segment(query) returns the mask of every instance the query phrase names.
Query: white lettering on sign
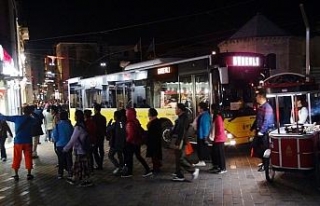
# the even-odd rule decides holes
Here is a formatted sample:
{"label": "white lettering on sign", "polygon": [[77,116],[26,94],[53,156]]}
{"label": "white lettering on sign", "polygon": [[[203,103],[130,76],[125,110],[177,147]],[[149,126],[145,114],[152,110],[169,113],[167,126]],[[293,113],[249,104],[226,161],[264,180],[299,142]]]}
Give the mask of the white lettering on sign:
{"label": "white lettering on sign", "polygon": [[158,68],[157,71],[158,76],[159,75],[171,73],[171,68],[169,67],[161,67],[163,68]]}
{"label": "white lettering on sign", "polygon": [[234,56],[233,59],[232,63],[233,65],[231,66],[251,66],[255,67],[260,66],[260,61],[259,57],[250,57],[238,56]]}

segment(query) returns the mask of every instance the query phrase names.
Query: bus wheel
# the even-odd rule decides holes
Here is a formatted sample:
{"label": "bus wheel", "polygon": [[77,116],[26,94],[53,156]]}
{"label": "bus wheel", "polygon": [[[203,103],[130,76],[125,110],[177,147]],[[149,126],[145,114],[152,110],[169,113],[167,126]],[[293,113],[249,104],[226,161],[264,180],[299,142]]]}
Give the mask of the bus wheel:
{"label": "bus wheel", "polygon": [[160,118],[162,129],[162,146],[165,148],[169,148],[169,146],[171,142],[172,138],[171,137],[171,131],[173,127],[173,125],[171,121],[169,119],[165,118]]}

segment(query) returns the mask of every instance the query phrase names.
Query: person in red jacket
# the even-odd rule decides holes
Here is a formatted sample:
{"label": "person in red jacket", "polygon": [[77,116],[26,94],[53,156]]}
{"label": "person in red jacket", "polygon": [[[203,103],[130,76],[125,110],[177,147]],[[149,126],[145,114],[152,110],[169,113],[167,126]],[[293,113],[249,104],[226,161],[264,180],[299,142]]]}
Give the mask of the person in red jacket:
{"label": "person in red jacket", "polygon": [[126,169],[122,170],[124,171],[121,177],[130,177],[132,176],[133,164],[133,157],[134,153],[135,155],[138,160],[143,166],[145,169],[145,174],[142,176],[145,177],[152,175],[152,173],[148,165],[145,160],[141,155],[142,134],[140,134],[139,129],[141,126],[139,121],[136,117],[136,110],[133,108],[130,108],[126,109],[126,119],[127,117],[126,126],[126,144],[124,153],[125,155],[125,165]]}
{"label": "person in red jacket", "polygon": [[213,116],[213,120],[211,128],[211,136],[213,139],[213,144],[212,149],[211,156],[213,167],[210,171],[216,174],[222,174],[227,172],[226,167],[224,144],[226,142],[227,138],[225,132],[223,119],[219,106],[215,104],[211,104],[211,109]]}

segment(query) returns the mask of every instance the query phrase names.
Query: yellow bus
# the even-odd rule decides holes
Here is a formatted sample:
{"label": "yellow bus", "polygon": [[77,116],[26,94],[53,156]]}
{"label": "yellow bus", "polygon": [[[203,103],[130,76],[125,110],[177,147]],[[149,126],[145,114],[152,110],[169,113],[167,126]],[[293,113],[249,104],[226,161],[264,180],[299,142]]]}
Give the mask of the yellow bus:
{"label": "yellow bus", "polygon": [[102,114],[109,120],[113,118],[114,111],[130,107],[136,107],[138,118],[145,129],[148,122],[147,112],[149,107],[156,108],[163,123],[163,128],[172,127],[176,118],[175,109],[177,103],[182,103],[187,106],[190,119],[190,122],[197,116],[197,105],[201,102],[205,102],[209,104],[216,103],[220,105],[223,111],[225,127],[228,138],[227,145],[233,145],[247,143],[254,134],[249,130],[255,118],[254,105],[253,106],[254,93],[253,89],[259,82],[258,77],[267,70],[264,64],[265,55],[252,53],[223,53],[215,55],[208,55],[185,59],[177,58],[161,58],[128,65],[123,72],[109,74],[87,78],[72,78],[68,80],[69,106],[70,115],[72,121],[75,109],[92,109],[94,104],[98,103],[102,105]]}

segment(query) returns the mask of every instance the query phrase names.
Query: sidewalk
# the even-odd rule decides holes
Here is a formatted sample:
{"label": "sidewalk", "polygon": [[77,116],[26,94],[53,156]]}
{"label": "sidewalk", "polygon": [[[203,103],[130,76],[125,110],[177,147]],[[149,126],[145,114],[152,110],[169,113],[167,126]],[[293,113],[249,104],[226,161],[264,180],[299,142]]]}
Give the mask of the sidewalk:
{"label": "sidewalk", "polygon": [[[141,177],[144,171],[141,165],[135,160],[134,177],[123,179],[112,175],[113,167],[106,158],[103,171],[95,171],[93,178],[95,186],[86,188],[81,188],[67,183],[63,180],[57,180],[57,170],[55,166],[57,162],[52,143],[43,141],[38,148],[39,159],[34,160],[34,170],[35,180],[27,181],[23,161],[19,182],[14,182],[11,177],[12,171],[10,167],[12,162],[12,148],[8,148],[8,161],[0,164],[0,205],[30,205],[34,206],[49,205],[59,206],[68,205],[115,205],[119,206],[126,205],[157,205],[161,206],[182,205],[254,205],[319,205],[320,197],[315,185],[313,175],[291,174],[277,173],[274,184],[270,184],[265,180],[264,173],[257,172],[258,159],[248,157],[247,148],[233,149],[227,149],[227,173],[221,175],[211,174],[207,172],[210,166],[202,167],[199,179],[180,183],[171,181],[171,174],[174,170],[174,162],[172,150],[164,150],[164,165],[162,174],[148,178]],[[186,177],[190,180],[191,176],[186,173]]]}

